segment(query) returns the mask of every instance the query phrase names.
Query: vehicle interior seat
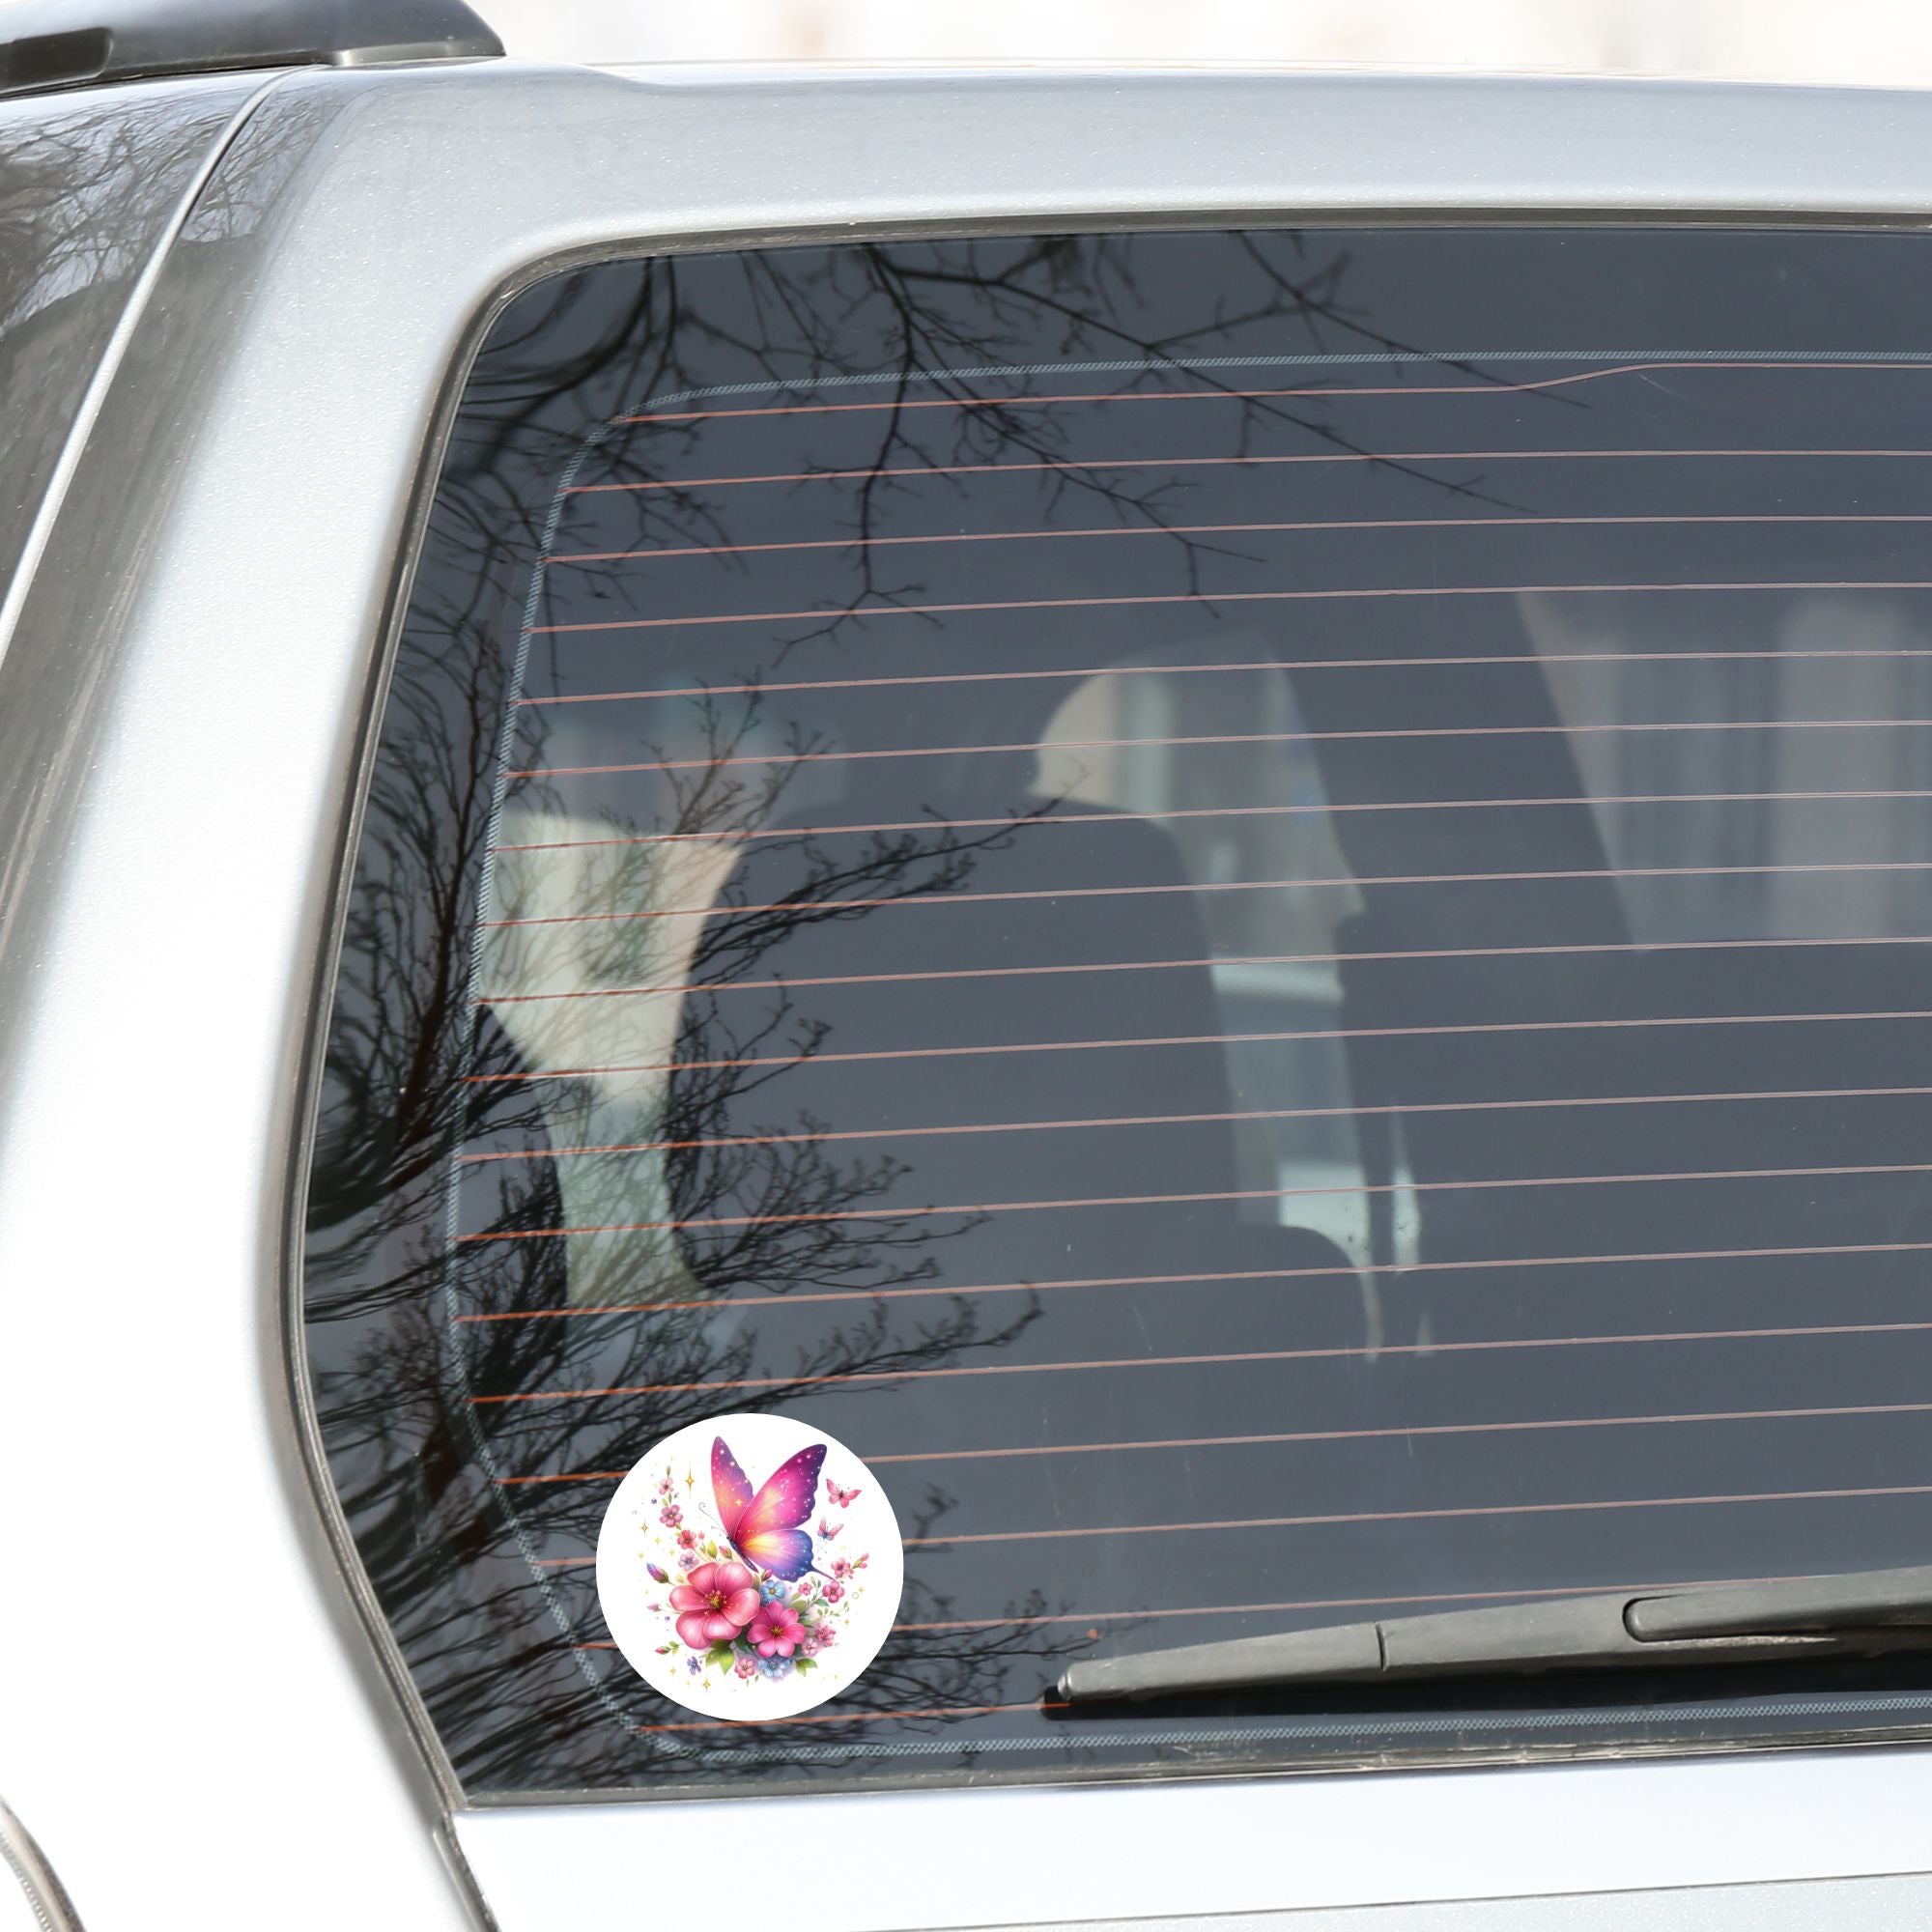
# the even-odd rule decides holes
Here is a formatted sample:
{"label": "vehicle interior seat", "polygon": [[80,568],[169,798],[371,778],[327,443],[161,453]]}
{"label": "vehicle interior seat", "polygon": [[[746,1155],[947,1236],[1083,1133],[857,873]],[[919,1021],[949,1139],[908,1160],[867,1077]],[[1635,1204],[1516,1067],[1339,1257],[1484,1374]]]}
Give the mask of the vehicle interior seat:
{"label": "vehicle interior seat", "polygon": [[[848,789],[753,840],[723,895],[706,949],[715,974],[763,990],[716,988],[691,1001],[671,1106],[680,1122],[702,1116],[704,1140],[761,1143],[690,1151],[673,1170],[673,1197],[715,1215],[861,1211],[867,1219],[801,1222],[767,1234],[763,1281],[887,1282],[924,1274],[952,1285],[1108,1279],[1118,1289],[1045,1303],[1072,1353],[1182,1351],[1211,1332],[1313,1344],[1360,1335],[1358,1284],[1346,1252],[1319,1234],[1244,1219],[1229,1116],[1234,1106],[1207,935],[1179,845],[1154,820],[1029,794],[1013,761],[961,757],[852,764]],[[689,1233],[686,1260],[701,1281],[745,1264],[743,1229]],[[717,1069],[750,1046],[766,1056],[790,1044],[806,1056],[780,1068]],[[931,831],[818,835],[811,827],[931,825]],[[854,1134],[877,1140],[762,1142],[767,1135]]]}

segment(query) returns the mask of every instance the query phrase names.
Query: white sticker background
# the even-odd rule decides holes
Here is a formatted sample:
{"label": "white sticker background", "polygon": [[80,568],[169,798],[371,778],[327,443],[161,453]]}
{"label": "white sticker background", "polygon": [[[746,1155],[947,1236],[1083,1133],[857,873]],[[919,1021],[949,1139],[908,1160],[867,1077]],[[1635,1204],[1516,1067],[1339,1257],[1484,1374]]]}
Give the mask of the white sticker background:
{"label": "white sticker background", "polygon": [[[876,1655],[896,1617],[903,1585],[903,1555],[897,1520],[875,1474],[832,1436],[781,1416],[745,1413],[695,1425],[661,1440],[622,1480],[607,1510],[598,1540],[595,1578],[604,1618],[622,1655],[652,1687],[679,1705],[707,1717],[753,1722],[795,1716],[849,1689]],[[791,1569],[808,1553],[791,1532],[810,1538],[809,1564],[791,1578],[750,1564],[725,1534],[734,1499],[714,1481],[714,1444],[722,1437],[754,1502],[739,1526],[753,1519],[778,1533],[753,1546]],[[781,1473],[791,1459],[821,1444],[825,1453],[815,1477]]]}

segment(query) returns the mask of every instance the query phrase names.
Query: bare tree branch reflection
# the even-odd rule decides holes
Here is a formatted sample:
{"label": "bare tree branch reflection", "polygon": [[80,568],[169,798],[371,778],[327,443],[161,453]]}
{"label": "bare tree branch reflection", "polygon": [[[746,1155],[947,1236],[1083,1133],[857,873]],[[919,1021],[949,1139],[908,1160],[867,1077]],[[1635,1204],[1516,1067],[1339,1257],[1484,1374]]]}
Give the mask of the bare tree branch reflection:
{"label": "bare tree branch reflection", "polygon": [[[688,1072],[663,1083],[647,1125],[662,1160],[671,1221],[702,1222],[728,1206],[740,1224],[665,1240],[569,1236],[552,1140],[577,1110],[508,1032],[469,1001],[468,919],[491,820],[490,778],[502,672],[462,648],[407,661],[391,702],[388,756],[371,801],[312,1196],[309,1309],[318,1398],[349,1513],[379,1595],[466,1780],[489,1788],[535,1776],[528,1723],[492,1715],[545,1705],[547,1776],[558,1752],[582,1775],[631,1776],[640,1746],[601,1702],[578,1647],[602,1628],[582,1582],[546,1609],[518,1571],[527,1550],[591,1548],[609,1490],[596,1482],[508,1488],[502,1479],[626,1468],[663,1435],[745,1405],[734,1385],[755,1379],[757,1406],[780,1407],[838,1378],[876,1378],[1009,1345],[1037,1313],[1031,1300],[996,1323],[963,1296],[907,1321],[875,1302],[819,1329],[781,1365],[767,1360],[750,1296],[831,1284],[879,1290],[934,1276],[933,1249],[974,1219],[881,1212],[864,1220],[826,1218],[881,1199],[908,1170],[893,1159],[836,1161],[810,1136],[721,1148],[729,1112],[811,1059],[824,1036],[781,986],[756,1012],[718,996],[760,976],[802,924],[866,918],[868,901],[954,892],[1018,828],[876,837],[856,854],[832,857],[809,835],[776,843],[802,870],[781,902],[733,913],[748,889],[729,885],[692,953],[674,1061]],[[783,795],[794,758],[747,784],[714,760],[678,777],[672,834],[685,850],[763,822]],[[983,1703],[1000,1646],[980,1642],[907,1656],[931,1697]],[[442,1179],[458,1147],[472,1158],[460,1211],[476,1241],[455,1265],[456,1328],[442,1318]],[[619,1161],[572,1189],[575,1218],[636,1218],[634,1170]],[[615,903],[664,884],[653,848],[619,857]],[[732,755],[756,719],[754,703],[727,722],[711,706],[705,726],[719,758]],[[474,1404],[496,1391],[639,1389],[565,1403]],[[499,1569],[504,1580],[473,1604],[450,1600]],[[608,952],[600,971],[649,971],[649,960]],[[867,1679],[874,1699],[899,1680],[891,1670]]]}
{"label": "bare tree branch reflection", "polygon": [[0,107],[0,392],[5,394],[8,488],[0,497],[0,555],[11,569],[131,286],[167,216],[246,89],[232,95],[127,99],[125,89],[58,106],[43,99]]}
{"label": "bare tree branch reflection", "polygon": [[[851,611],[912,600],[921,582],[883,574],[882,522],[906,489],[961,464],[1039,467],[1048,523],[1067,499],[1169,539],[1191,590],[1219,550],[1175,528],[1173,477],[1155,465],[1140,483],[1074,449],[1065,424],[1010,391],[1012,364],[1124,361],[1124,393],[1189,378],[1227,393],[1229,448],[1293,436],[1372,456],[1324,418],[1189,365],[1267,334],[1379,341],[1341,301],[1345,263],[1262,237],[1268,272],[1177,333],[1138,332],[1112,318],[1138,306],[1133,238],[796,251],[744,258],[730,299],[693,298],[675,262],[613,267],[532,292],[490,347],[452,440],[386,713],[344,945],[312,1188],[305,1302],[310,1371],[332,1472],[372,1585],[466,1789],[510,1791],[819,1767],[861,1755],[867,1718],[923,1736],[941,1720],[901,1714],[1030,1703],[1082,1636],[1057,1628],[1065,1606],[1022,1578],[997,1618],[963,1617],[930,1574],[909,1577],[901,1629],[838,1707],[855,1724],[655,1729],[669,1714],[607,1649],[588,1561],[614,1481],[666,1435],[740,1410],[867,1404],[914,1376],[1012,1352],[1041,1317],[1037,1295],[940,1293],[1003,1195],[938,1198],[904,1151],[858,1153],[819,1071],[867,1025],[860,995],[842,1005],[819,989],[866,977],[801,970],[816,935],[889,955],[894,916],[1002,881],[1029,903],[1054,896],[1014,857],[1068,805],[1002,754],[1029,752],[1044,720],[1022,718],[973,770],[850,761],[845,710],[773,698],[776,668],[810,641],[842,648]],[[667,688],[583,689],[582,643],[538,628],[557,611],[659,610],[627,553],[726,545],[758,511],[675,470],[705,444],[676,398],[729,379],[789,396],[834,378],[886,379],[823,522],[851,540],[836,588],[792,607],[825,613],[732,634],[744,665],[727,676],[713,653]],[[646,483],[595,498],[616,534],[551,562],[575,503],[561,489]],[[919,1533],[940,1535],[954,1501],[933,1490]],[[1157,941],[1205,976],[1200,937]],[[531,693],[601,701],[569,711]],[[616,419],[651,408],[648,436]]]}

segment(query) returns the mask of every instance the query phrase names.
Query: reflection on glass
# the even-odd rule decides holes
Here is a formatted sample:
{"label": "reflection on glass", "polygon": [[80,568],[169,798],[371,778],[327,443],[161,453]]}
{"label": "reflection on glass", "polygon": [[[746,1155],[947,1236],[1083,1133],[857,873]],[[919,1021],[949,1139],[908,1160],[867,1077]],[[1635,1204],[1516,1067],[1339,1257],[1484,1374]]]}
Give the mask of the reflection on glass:
{"label": "reflection on glass", "polygon": [[[1412,234],[958,242],[608,265],[540,286],[501,320],[465,399],[398,664],[352,904],[312,1202],[307,1341],[330,1463],[387,1617],[466,1787],[494,1792],[1157,1771],[1438,1747],[1763,1736],[1835,1723],[1830,1696],[1774,1681],[1533,1693],[1534,1720],[1475,1688],[1422,1710],[1363,1697],[1069,1719],[1040,1702],[1067,1656],[1484,1600],[1911,1562],[1927,1521],[1923,1164],[1931,688],[1915,420],[1931,377],[1911,237]],[[589,1555],[614,1482],[662,1435],[743,1407],[796,1413],[849,1442],[889,1484],[909,1542],[902,1620],[874,1670],[824,1713],[753,1728],[691,1721],[625,1670],[599,1623]]]}
{"label": "reflection on glass", "polygon": [[7,399],[4,487],[0,487],[0,593],[4,590],[135,280],[192,176],[249,90],[244,82],[234,87],[99,91],[56,101],[43,95],[0,102],[0,391]]}

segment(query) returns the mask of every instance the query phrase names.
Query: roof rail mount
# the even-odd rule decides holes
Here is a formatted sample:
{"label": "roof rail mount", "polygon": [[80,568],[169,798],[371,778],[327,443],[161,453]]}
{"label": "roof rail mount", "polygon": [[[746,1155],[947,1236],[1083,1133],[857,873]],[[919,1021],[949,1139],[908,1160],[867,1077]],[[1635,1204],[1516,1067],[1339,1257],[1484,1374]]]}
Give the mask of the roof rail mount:
{"label": "roof rail mount", "polygon": [[499,39],[463,0],[16,0],[0,11],[0,97],[148,78],[316,64],[343,66],[502,56]]}

